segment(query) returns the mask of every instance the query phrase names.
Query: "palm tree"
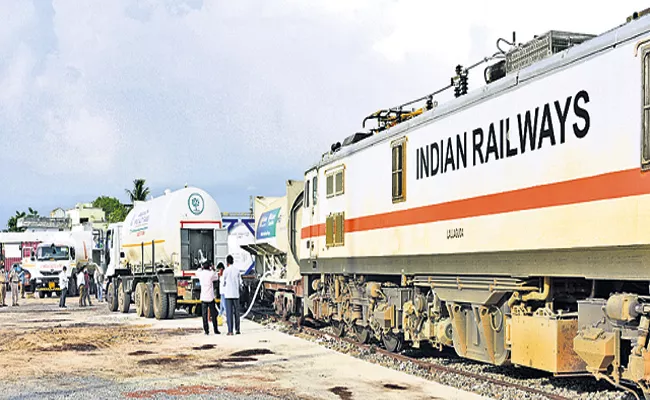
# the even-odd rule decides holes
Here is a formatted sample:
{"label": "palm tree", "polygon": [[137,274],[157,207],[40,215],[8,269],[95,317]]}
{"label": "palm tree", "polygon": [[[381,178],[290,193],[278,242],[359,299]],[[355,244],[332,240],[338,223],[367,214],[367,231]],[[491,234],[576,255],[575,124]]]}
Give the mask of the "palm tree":
{"label": "palm tree", "polygon": [[145,201],[147,197],[150,193],[150,189],[145,186],[145,179],[135,179],[133,182],[133,190],[125,190],[130,199],[132,205],[136,201]]}
{"label": "palm tree", "polygon": [[7,227],[9,232],[21,232],[25,230],[22,228],[18,228],[17,225],[18,220],[26,216],[26,212],[22,212],[16,211],[16,214],[9,219],[7,223]]}

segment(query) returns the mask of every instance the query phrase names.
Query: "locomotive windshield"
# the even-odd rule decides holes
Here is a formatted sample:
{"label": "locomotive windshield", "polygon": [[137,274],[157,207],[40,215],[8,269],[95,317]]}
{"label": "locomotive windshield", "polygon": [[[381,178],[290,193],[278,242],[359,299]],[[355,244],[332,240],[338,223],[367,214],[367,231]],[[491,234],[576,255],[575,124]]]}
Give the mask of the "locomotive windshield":
{"label": "locomotive windshield", "polygon": [[42,246],[37,249],[37,260],[41,261],[48,260],[65,260],[69,259],[69,246]]}

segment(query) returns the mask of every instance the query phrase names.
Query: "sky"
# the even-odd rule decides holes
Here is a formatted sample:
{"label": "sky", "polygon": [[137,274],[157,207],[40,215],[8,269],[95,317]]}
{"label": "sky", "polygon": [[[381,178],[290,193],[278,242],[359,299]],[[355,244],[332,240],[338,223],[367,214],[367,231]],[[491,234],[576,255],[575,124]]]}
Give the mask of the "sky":
{"label": "sky", "polygon": [[[377,110],[391,107],[446,86],[457,64],[467,65],[494,53],[497,38],[511,39],[514,30],[520,43],[551,30],[598,34],[625,22],[627,16],[648,6],[642,1],[621,0],[596,6],[590,1],[519,2],[400,0],[247,0],[229,1],[175,0],[1,0],[0,9],[0,230],[13,212],[31,207],[46,215],[56,207],[68,208],[106,194],[127,202],[125,191],[136,178],[145,178],[154,196],[189,185],[206,189],[225,211],[247,211],[251,195],[282,196],[286,179],[302,179],[303,172],[336,142],[360,130],[363,118]],[[482,69],[469,74],[470,91],[483,84]]]}

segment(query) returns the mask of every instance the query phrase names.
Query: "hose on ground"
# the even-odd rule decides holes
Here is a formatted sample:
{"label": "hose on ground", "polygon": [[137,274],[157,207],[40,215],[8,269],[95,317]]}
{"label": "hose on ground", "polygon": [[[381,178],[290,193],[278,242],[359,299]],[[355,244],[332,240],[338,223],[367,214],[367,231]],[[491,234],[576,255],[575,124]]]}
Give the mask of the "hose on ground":
{"label": "hose on ground", "polygon": [[244,314],[240,316],[240,320],[245,318],[248,315],[252,308],[259,292],[259,290],[265,280],[270,274],[268,272],[267,274],[261,277],[257,287],[254,295],[247,310]]}

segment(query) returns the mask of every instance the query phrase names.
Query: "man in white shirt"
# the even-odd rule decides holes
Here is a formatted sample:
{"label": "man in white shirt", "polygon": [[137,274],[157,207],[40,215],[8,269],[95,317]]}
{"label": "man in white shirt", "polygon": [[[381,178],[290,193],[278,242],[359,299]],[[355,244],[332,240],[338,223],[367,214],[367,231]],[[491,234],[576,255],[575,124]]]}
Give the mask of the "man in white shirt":
{"label": "man in white shirt", "polygon": [[222,278],[224,281],[224,293],[226,300],[226,308],[228,331],[228,335],[233,335],[233,324],[234,322],[236,334],[240,334],[239,294],[242,283],[240,272],[233,265],[234,261],[232,256],[228,255],[226,259],[227,266]]}
{"label": "man in white shirt", "polygon": [[68,287],[69,279],[66,272],[68,267],[64,266],[62,270],[59,274],[59,286],[61,290],[59,307],[62,308],[67,308],[65,304],[67,295],[67,291]]}
{"label": "man in white shirt", "polygon": [[218,275],[208,260],[203,265],[203,269],[197,270],[195,276],[199,279],[201,290],[200,298],[202,305],[202,312],[203,326],[205,334],[209,336],[208,313],[209,312],[215,334],[219,334],[217,319],[217,313],[215,305],[215,301],[213,282],[218,280]]}
{"label": "man in white shirt", "polygon": [[86,306],[85,299],[86,295],[85,292],[87,289],[85,284],[84,269],[80,270],[76,277],[76,282],[78,287],[79,297],[79,306],[81,307]]}
{"label": "man in white shirt", "polygon": [[225,288],[224,284],[225,280],[223,277],[225,270],[224,264],[220,262],[217,267],[217,271],[219,276],[219,284],[220,304],[219,315],[225,318],[226,314],[226,307]]}

